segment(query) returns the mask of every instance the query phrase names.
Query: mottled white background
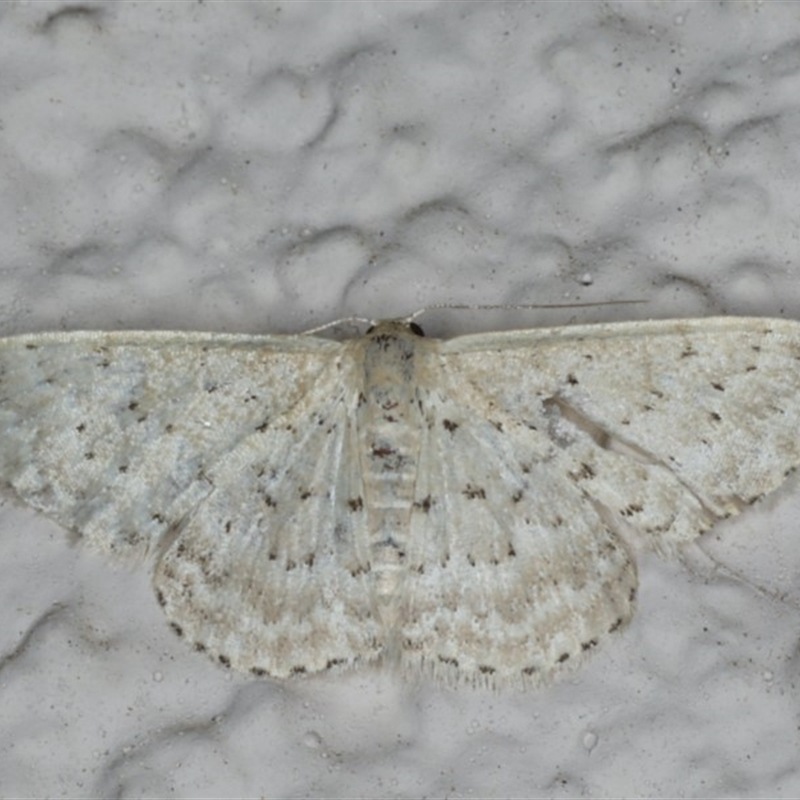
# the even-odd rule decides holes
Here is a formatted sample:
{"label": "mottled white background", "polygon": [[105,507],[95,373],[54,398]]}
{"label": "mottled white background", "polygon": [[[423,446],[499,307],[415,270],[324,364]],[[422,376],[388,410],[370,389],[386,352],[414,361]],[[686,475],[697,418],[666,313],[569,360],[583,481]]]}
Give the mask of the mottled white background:
{"label": "mottled white background", "polygon": [[[647,303],[538,312],[432,313],[421,320],[430,334],[628,318],[743,314],[800,317],[800,4],[751,2],[33,3],[0,4],[0,333],[87,328],[199,329],[260,332],[299,331],[343,315],[392,316],[432,303],[599,303],[626,297]],[[564,683],[530,694],[453,691],[431,684],[405,685],[377,670],[279,685],[233,677],[189,649],[170,632],[150,591],[147,570],[118,571],[69,543],[59,528],[8,501],[0,509],[0,796],[353,797],[796,796],[800,794],[798,669],[800,665],[800,482],[794,480],[773,499],[708,535],[677,564],[642,558],[639,611],[632,625]]]}

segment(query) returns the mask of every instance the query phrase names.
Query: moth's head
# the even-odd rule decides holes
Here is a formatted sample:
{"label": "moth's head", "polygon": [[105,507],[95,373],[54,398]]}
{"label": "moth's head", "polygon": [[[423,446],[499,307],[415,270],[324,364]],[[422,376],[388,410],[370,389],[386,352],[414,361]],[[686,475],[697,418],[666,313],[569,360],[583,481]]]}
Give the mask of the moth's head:
{"label": "moth's head", "polygon": [[425,335],[423,329],[416,322],[406,319],[397,320],[373,321],[365,333],[370,336],[389,334],[395,336],[407,334],[411,333],[416,336],[422,337]]}

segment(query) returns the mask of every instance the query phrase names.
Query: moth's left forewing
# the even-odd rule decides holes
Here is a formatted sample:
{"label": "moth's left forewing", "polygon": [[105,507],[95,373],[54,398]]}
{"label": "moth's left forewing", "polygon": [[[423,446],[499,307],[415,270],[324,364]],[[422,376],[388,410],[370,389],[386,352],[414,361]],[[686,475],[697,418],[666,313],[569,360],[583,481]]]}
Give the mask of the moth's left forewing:
{"label": "moth's left forewing", "polygon": [[788,321],[752,318],[712,318],[566,327],[462,337],[441,345],[447,368],[478,387],[505,412],[545,427],[559,450],[559,461],[583,490],[625,524],[648,535],[652,544],[665,549],[695,536],[717,518],[732,515],[778,486],[800,460],[800,324]]}
{"label": "moth's left forewing", "polygon": [[211,491],[208,475],[220,457],[299,402],[339,351],[337,344],[310,337],[250,336],[201,333],[140,332],[70,332],[25,335],[0,339],[0,480],[19,498],[108,555],[141,557],[173,526]]}

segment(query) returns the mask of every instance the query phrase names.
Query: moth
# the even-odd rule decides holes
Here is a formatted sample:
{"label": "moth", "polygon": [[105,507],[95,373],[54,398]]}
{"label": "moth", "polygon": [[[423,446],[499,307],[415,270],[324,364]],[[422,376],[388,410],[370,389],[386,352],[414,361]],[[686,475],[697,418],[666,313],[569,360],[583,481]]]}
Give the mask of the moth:
{"label": "moth", "polygon": [[800,323],[773,319],[712,318],[574,326],[476,334],[445,340],[426,338],[410,320],[377,322],[362,336],[339,342],[308,335],[261,336],[162,332],[81,332],[23,335],[0,339],[0,479],[14,495],[115,560],[149,560],[157,599],[175,632],[225,666],[254,675],[282,678],[383,662],[407,676],[425,674],[450,684],[528,687],[547,682],[630,621],[638,582],[630,541],[672,555],[718,520],[738,513],[780,484],[800,461]]}

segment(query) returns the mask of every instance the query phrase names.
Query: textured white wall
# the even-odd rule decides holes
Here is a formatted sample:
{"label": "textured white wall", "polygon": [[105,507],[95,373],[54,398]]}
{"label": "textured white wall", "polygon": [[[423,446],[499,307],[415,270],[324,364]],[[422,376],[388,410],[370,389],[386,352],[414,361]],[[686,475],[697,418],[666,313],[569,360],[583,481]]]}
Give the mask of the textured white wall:
{"label": "textured white wall", "polygon": [[[343,315],[392,316],[432,303],[589,302],[642,298],[646,304],[532,312],[432,313],[421,321],[430,333],[627,318],[745,314],[800,317],[798,218],[800,195],[800,6],[792,3],[41,3],[0,5],[0,329],[5,334],[52,329],[174,328],[266,332],[298,331]],[[632,625],[565,683],[531,694],[454,692],[426,683],[410,687],[379,671],[280,685],[231,677],[177,640],[165,625],[143,570],[121,572],[67,543],[62,530],[10,502],[0,508],[0,788],[2,796],[362,796],[797,795],[798,538],[796,481],[777,498],[708,535],[681,565],[643,558],[639,611]]]}

